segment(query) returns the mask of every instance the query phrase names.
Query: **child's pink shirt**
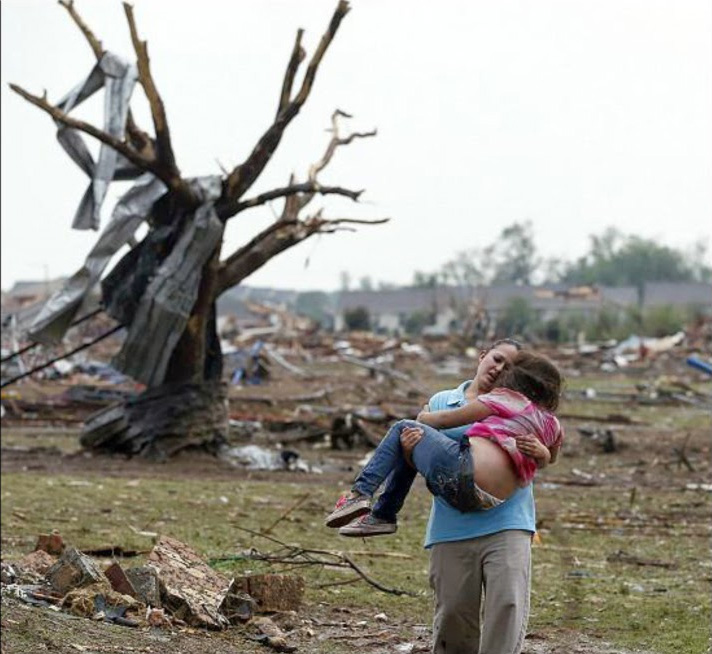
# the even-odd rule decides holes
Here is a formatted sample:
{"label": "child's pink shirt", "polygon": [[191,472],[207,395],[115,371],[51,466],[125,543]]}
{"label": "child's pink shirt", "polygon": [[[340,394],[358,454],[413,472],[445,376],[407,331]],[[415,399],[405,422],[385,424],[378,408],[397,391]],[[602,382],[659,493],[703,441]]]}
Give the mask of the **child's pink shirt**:
{"label": "child's pink shirt", "polygon": [[517,449],[515,436],[529,434],[533,434],[547,447],[560,445],[563,438],[563,430],[557,418],[551,413],[540,408],[525,396],[515,391],[504,388],[495,388],[491,392],[478,396],[476,400],[486,405],[494,413],[481,421],[475,422],[466,432],[468,436],[487,438],[495,442],[507,452],[513,461],[515,472],[522,485],[529,483],[535,476],[537,469],[536,460]]}

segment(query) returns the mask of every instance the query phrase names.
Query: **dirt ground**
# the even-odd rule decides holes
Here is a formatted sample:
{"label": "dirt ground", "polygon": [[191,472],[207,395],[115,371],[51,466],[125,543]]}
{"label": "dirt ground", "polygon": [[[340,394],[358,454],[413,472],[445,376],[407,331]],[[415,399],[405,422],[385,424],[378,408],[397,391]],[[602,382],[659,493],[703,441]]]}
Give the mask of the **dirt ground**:
{"label": "dirt ground", "polygon": [[[630,570],[634,575],[669,564],[678,571],[663,580],[671,598],[685,595],[674,584],[684,574],[693,578],[709,535],[710,493],[699,490],[710,482],[709,407],[677,405],[594,405],[573,399],[562,408],[568,440],[561,463],[542,472],[537,482],[538,526],[543,545],[535,549],[535,602],[544,605],[537,579],[565,561],[567,581],[616,564],[617,583],[634,589],[623,592],[625,602],[637,592],[636,585],[647,584],[636,577],[624,580]],[[17,423],[4,424],[2,446],[3,498],[25,474],[37,479],[86,477],[113,480],[180,481],[294,484],[334,491],[344,479],[344,463],[354,468],[367,450],[332,453],[301,448],[306,461],[337,456],[338,471],[325,466],[322,474],[246,470],[205,454],[189,451],[159,465],[141,459],[92,454],[66,444],[64,427]],[[191,654],[228,654],[270,651],[251,638],[250,629],[232,628],[220,633],[188,629],[127,628],[28,605],[4,594],[2,600],[2,654],[131,652]],[[356,648],[368,654],[426,652],[430,649],[430,615],[376,617],[370,606],[348,605],[335,596],[329,601],[308,600],[298,613],[272,616],[288,635],[288,643],[303,652],[347,652]],[[609,637],[619,627],[585,624],[594,610],[605,616],[605,592],[593,587],[586,598],[596,606],[587,616],[572,615],[571,607],[560,609],[566,618],[547,620],[540,610],[533,618],[523,651],[527,654],[652,654],[677,650],[615,645]],[[22,520],[3,513],[3,556],[34,536]],[[605,453],[601,441],[581,433],[604,427],[615,431],[617,451]],[[610,563],[621,542],[626,543],[623,558]],[[587,569],[586,549],[600,550]],[[710,586],[710,568],[701,568],[704,585]],[[618,413],[619,418],[601,422],[598,418]],[[709,623],[709,603],[700,617]],[[550,599],[553,605],[560,600],[554,588]],[[694,551],[682,552],[682,545],[694,544]],[[699,654],[681,646],[680,654]],[[638,555],[625,560],[626,552]],[[652,613],[641,621],[656,619]],[[568,547],[565,558],[558,552]],[[650,548],[642,542],[650,537]],[[687,536],[690,543],[678,540]]]}
{"label": "dirt ground", "polygon": [[[163,629],[134,630],[63,613],[29,607],[18,602],[3,601],[2,610],[2,654],[33,654],[41,652],[52,652],[58,654],[111,654],[133,652],[152,654],[228,654],[266,652],[271,650],[252,641],[236,628],[224,632],[170,631]],[[428,625],[398,625],[411,635],[407,640],[393,634],[393,625],[382,623],[365,628],[360,624],[372,616],[354,610],[345,615],[339,607],[307,607],[309,618],[279,620],[288,628],[289,644],[302,652],[348,651],[331,649],[336,644],[371,654],[389,654],[395,652],[413,653],[430,651],[430,631]],[[575,631],[553,630],[545,634],[529,633],[521,654],[649,654],[640,650],[626,650]],[[34,633],[30,650],[25,639],[16,635],[21,631]],[[318,636],[311,635],[318,629]]]}

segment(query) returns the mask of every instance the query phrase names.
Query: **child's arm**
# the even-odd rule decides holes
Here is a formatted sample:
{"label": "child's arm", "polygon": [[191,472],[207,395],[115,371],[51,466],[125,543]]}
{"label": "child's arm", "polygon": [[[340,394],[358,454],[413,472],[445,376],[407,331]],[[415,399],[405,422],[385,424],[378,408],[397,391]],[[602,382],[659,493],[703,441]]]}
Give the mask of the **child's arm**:
{"label": "child's arm", "polygon": [[436,412],[423,411],[418,415],[417,420],[437,429],[447,429],[470,424],[477,421],[482,420],[494,413],[491,409],[481,402],[474,400],[456,409],[436,411]]}
{"label": "child's arm", "polygon": [[549,451],[550,451],[551,456],[550,461],[551,464],[553,464],[557,461],[559,453],[561,448],[561,444],[560,443],[556,445],[551,447]]}
{"label": "child's arm", "polygon": [[555,462],[558,452],[560,446],[553,446],[549,448],[546,446],[537,438],[532,434],[521,435],[516,437],[516,441],[517,449],[523,453],[535,459],[537,463],[537,467],[541,469]]}
{"label": "child's arm", "polygon": [[423,433],[421,428],[411,427],[407,427],[402,430],[400,439],[403,455],[409,467],[416,468],[412,459],[412,451],[421,439]]}

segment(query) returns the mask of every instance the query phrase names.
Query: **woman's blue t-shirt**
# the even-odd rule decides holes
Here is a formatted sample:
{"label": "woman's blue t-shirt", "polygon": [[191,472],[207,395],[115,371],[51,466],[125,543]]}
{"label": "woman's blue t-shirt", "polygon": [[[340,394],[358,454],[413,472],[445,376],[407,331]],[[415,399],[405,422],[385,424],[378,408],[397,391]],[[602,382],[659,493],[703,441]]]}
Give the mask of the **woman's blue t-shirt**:
{"label": "woman's blue t-shirt", "polygon": [[[519,489],[506,501],[494,508],[486,511],[463,513],[455,509],[440,498],[434,497],[427,527],[424,546],[428,548],[436,543],[470,539],[507,530],[522,530],[535,532],[535,507],[531,483],[525,487]],[[471,382],[467,381],[455,389],[438,392],[429,401],[430,410],[435,411],[456,408],[465,404],[465,391]],[[442,431],[446,435],[453,438],[460,438],[470,426],[467,425]]]}

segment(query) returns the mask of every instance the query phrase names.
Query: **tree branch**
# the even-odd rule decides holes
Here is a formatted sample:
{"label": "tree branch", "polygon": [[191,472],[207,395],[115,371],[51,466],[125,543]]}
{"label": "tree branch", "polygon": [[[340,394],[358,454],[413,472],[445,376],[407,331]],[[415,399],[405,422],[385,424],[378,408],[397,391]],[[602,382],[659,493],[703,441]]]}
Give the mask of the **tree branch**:
{"label": "tree branch", "polygon": [[329,219],[323,221],[323,226],[328,226],[344,224],[376,225],[380,224],[384,224],[390,221],[390,218],[370,219],[362,219],[340,218],[338,219]]}
{"label": "tree branch", "polygon": [[266,263],[270,258],[291,247],[311,235],[304,228],[303,224],[296,219],[291,221],[278,221],[266,228],[222,262],[219,268],[216,298],[231,287],[235,286]]}
{"label": "tree branch", "polygon": [[300,64],[306,56],[305,50],[301,47],[301,40],[304,30],[299,28],[292,53],[285,74],[277,113],[277,117],[288,105],[290,101],[293,83],[298,68]]}
{"label": "tree branch", "polygon": [[337,108],[333,113],[331,118],[332,126],[331,130],[333,134],[332,138],[328,145],[324,155],[320,161],[312,165],[309,172],[309,177],[310,181],[314,181],[318,173],[330,162],[337,147],[341,145],[347,145],[357,138],[365,138],[372,137],[377,135],[377,130],[375,129],[368,132],[356,132],[343,139],[339,137],[338,117],[352,118],[351,115]]}
{"label": "tree branch", "polygon": [[[285,550],[284,555],[263,554],[253,548],[252,558],[269,562],[285,563],[295,565],[330,565],[335,567],[350,568],[362,579],[382,592],[398,595],[415,596],[413,592],[388,587],[372,579],[347,553],[326,550],[308,549],[291,545],[272,536],[264,531],[259,532],[243,527],[237,526],[237,528],[253,535],[261,537],[278,544]],[[328,559],[314,558],[313,554],[331,557]]]}
{"label": "tree branch", "polygon": [[347,0],[340,0],[336,10],[330,22],[328,29],[322,37],[318,46],[309,64],[302,83],[301,89],[292,104],[296,106],[296,113],[306,100],[311,90],[318,68],[323,57],[337,31],[341,21],[350,9],[349,5]]}
{"label": "tree branch", "polygon": [[233,207],[234,210],[231,215],[235,215],[249,208],[262,205],[271,200],[282,197],[292,196],[301,193],[307,193],[312,196],[317,193],[324,195],[331,194],[343,195],[357,201],[364,190],[354,191],[340,187],[326,186],[320,186],[314,182],[307,182],[279,188],[263,193],[253,198],[236,203]]}
{"label": "tree branch", "polygon": [[[268,162],[276,149],[287,126],[297,114],[309,95],[319,65],[343,18],[349,10],[348,0],[340,0],[325,34],[323,35],[318,47],[309,64],[299,94],[281,110],[274,122],[261,137],[253,150],[244,162],[233,169],[226,181],[224,187],[221,215],[228,217],[234,214],[234,208],[238,205],[240,196],[253,184]],[[286,80],[282,87],[289,86],[290,82]],[[289,67],[285,77],[290,74]]]}
{"label": "tree branch", "polygon": [[46,97],[34,96],[17,85],[9,84],[10,88],[28,101],[52,116],[56,120],[68,127],[84,132],[111,147],[141,169],[152,173],[165,182],[167,186],[184,200],[192,205],[196,203],[193,194],[181,178],[168,172],[155,159],[149,159],[132,148],[126,143],[114,137],[86,122],[74,119],[47,101]]}
{"label": "tree branch", "polygon": [[92,136],[114,149],[130,161],[141,168],[152,172],[165,181],[164,176],[158,168],[155,161],[151,161],[136,152],[125,143],[90,124],[70,117],[66,113],[49,103],[45,95],[41,97],[33,95],[17,85],[10,83],[10,88],[32,104],[38,107],[66,126],[79,130]]}
{"label": "tree branch", "polygon": [[320,213],[306,220],[293,219],[277,221],[266,228],[222,262],[219,270],[216,297],[228,289],[238,284],[276,255],[317,233],[332,233],[336,225],[347,224],[373,225],[387,223],[389,219],[362,220],[345,218],[333,220],[322,219]]}
{"label": "tree branch", "polygon": [[[137,126],[133,118],[131,110],[129,110],[127,117],[126,130],[132,144],[141,154],[150,159],[155,157],[153,142],[148,134]],[[87,40],[97,60],[101,59],[105,52],[102,43],[94,34],[75,9],[73,0],[58,0],[60,5],[66,9]]]}
{"label": "tree branch", "polygon": [[147,42],[139,39],[131,4],[124,2],[124,7],[130,30],[133,46],[136,53],[139,77],[150,106],[156,135],[157,153],[157,158],[168,171],[173,175],[180,177],[173,150],[164,105],[151,74],[148,53]]}
{"label": "tree branch", "polygon": [[[347,145],[357,138],[366,138],[374,136],[378,133],[376,129],[369,132],[356,132],[343,139],[339,137],[338,117],[342,117],[351,118],[351,115],[337,108],[333,113],[331,118],[332,126],[331,130],[333,135],[322,158],[310,167],[308,175],[309,181],[316,185],[316,178],[318,173],[325,168],[331,160],[337,147],[341,145]],[[314,197],[314,193],[304,195],[299,201],[299,210],[305,207]]]}
{"label": "tree branch", "polygon": [[86,38],[97,60],[101,59],[104,53],[102,42],[98,39],[96,37],[91,30],[79,15],[74,8],[74,4],[73,0],[58,0],[60,5],[64,7]]}

